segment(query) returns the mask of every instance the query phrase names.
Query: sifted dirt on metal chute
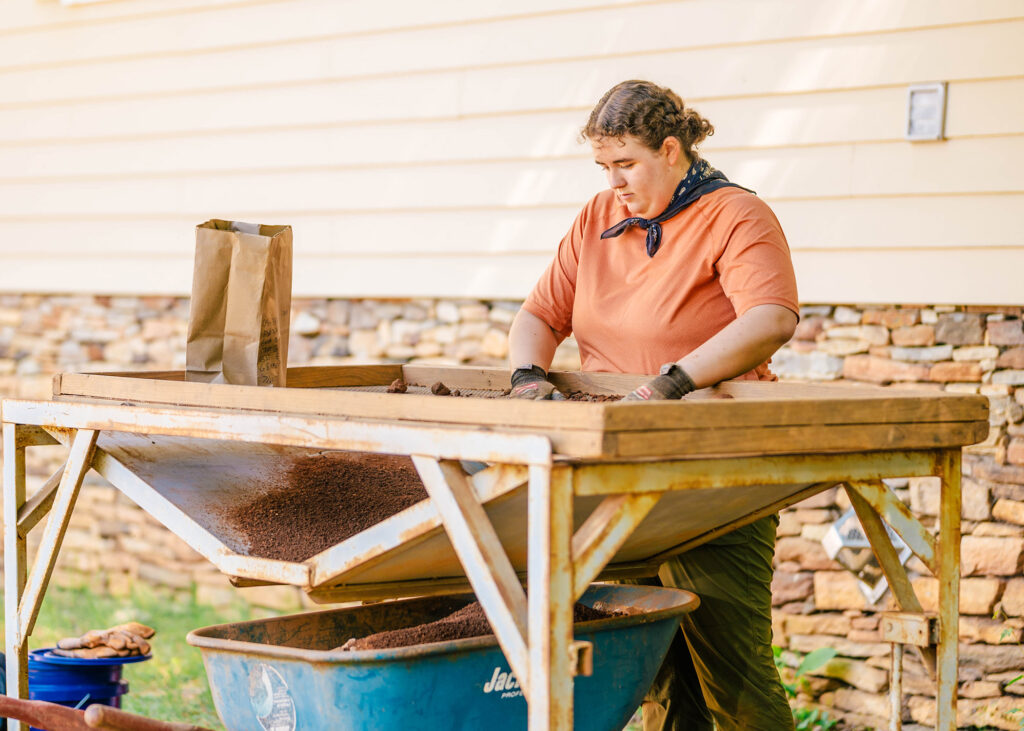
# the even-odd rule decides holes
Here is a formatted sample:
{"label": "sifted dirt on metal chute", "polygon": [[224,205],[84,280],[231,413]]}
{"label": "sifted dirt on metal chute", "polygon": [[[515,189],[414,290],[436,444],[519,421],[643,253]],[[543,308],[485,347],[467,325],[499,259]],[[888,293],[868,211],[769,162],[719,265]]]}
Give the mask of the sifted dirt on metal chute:
{"label": "sifted dirt on metal chute", "polygon": [[427,494],[409,457],[361,453],[333,452],[302,457],[294,461],[281,476],[278,486],[246,501],[223,507],[218,517],[243,536],[248,546],[249,555],[287,561],[302,561],[378,523],[427,498]]}

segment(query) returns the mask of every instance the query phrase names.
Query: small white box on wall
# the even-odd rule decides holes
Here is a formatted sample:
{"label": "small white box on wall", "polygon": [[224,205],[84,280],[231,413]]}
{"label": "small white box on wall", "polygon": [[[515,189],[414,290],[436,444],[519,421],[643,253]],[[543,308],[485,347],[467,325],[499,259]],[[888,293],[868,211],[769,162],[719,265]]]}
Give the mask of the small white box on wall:
{"label": "small white box on wall", "polygon": [[906,134],[906,139],[912,141],[943,140],[946,99],[946,82],[932,83],[911,85],[908,90],[908,104]]}

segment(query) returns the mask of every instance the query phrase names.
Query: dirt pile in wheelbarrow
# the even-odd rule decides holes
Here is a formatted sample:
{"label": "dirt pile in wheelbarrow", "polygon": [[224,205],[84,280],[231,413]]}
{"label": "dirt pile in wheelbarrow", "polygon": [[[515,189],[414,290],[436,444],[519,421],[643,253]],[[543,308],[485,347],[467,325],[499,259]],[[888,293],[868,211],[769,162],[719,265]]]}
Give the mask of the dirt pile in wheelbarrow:
{"label": "dirt pile in wheelbarrow", "polygon": [[[339,650],[371,650],[393,648],[463,639],[494,634],[480,603],[474,602],[436,621],[405,628],[385,631],[359,638],[349,639]],[[578,603],[574,607],[574,623],[620,616],[618,612],[607,612]]]}
{"label": "dirt pile in wheelbarrow", "polygon": [[278,486],[253,498],[224,508],[218,516],[243,536],[248,546],[249,555],[288,561],[303,561],[429,497],[409,457],[360,453],[330,453],[297,458],[280,478]]}

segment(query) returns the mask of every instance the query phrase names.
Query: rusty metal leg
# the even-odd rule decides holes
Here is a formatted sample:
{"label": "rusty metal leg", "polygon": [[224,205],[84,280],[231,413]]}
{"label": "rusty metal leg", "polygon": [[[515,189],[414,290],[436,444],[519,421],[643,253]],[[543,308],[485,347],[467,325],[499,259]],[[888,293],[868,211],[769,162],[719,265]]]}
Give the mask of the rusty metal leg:
{"label": "rusty metal leg", "polygon": [[[872,546],[872,549],[887,580],[891,591],[901,609],[923,615],[922,606],[914,591],[907,572],[900,562],[896,551],[888,536],[880,516],[865,499],[857,483],[847,484],[847,493],[863,528]],[[928,673],[934,678],[936,661],[934,649],[928,645],[920,648],[922,660]]]}
{"label": "rusty metal leg", "polygon": [[573,669],[570,657],[572,634],[573,574],[570,554],[573,523],[572,508],[572,468],[565,467],[552,471],[550,466],[531,466],[528,503],[529,523],[528,550],[528,571],[529,649],[531,696],[529,700],[529,731],[571,731],[573,727]]}
{"label": "rusty metal leg", "polygon": [[[26,539],[18,530],[18,515],[26,500],[25,469],[25,449],[17,443],[17,425],[3,422],[3,483],[4,525],[4,560],[6,679],[8,696],[24,699],[28,697],[28,683],[27,672],[28,652],[27,637],[23,637],[19,627],[18,608],[26,584]],[[20,731],[19,721],[10,720],[7,727],[13,731]]]}
{"label": "rusty metal leg", "polygon": [[66,530],[85,475],[90,469],[98,432],[90,430],[78,430],[72,442],[68,459],[57,489],[50,515],[45,527],[35,560],[19,605],[18,616],[19,628],[25,638],[31,634],[61,547]]}
{"label": "rusty metal leg", "polygon": [[413,461],[450,537],[453,546],[513,671],[518,678],[527,698],[531,698],[527,641],[527,599],[514,569],[483,507],[478,500],[459,462],[440,460],[414,454]]}
{"label": "rusty metal leg", "polygon": [[961,452],[958,448],[941,452],[938,466],[941,480],[940,525],[937,561],[939,585],[938,595],[939,603],[937,661],[938,686],[937,691],[937,731],[952,731],[956,730],[959,601],[960,567],[961,473]]}
{"label": "rusty metal leg", "polygon": [[893,643],[891,647],[890,700],[890,722],[889,727],[890,731],[902,731],[902,678],[903,654],[903,645],[899,643]]}
{"label": "rusty metal leg", "polygon": [[661,493],[639,493],[631,495],[608,496],[591,514],[572,538],[572,554],[574,581],[573,600],[578,599],[599,574],[660,499]]}

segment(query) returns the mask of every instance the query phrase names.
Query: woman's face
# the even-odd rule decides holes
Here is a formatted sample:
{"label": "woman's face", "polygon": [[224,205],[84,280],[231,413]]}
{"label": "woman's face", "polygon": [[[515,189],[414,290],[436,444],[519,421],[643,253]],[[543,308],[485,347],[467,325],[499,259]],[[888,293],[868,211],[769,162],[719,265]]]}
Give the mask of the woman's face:
{"label": "woman's face", "polygon": [[652,150],[632,134],[621,137],[597,137],[591,139],[594,160],[605,172],[608,184],[633,217],[653,218],[666,209],[678,184],[689,165],[689,160],[682,151],[680,141],[674,137],[667,137],[658,150]]}

